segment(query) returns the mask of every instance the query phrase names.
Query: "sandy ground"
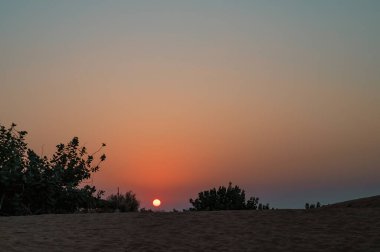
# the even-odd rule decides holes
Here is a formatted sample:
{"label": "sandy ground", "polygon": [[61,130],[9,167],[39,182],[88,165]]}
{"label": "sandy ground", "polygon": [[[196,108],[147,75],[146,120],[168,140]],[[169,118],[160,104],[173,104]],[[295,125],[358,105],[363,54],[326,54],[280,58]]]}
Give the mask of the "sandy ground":
{"label": "sandy ground", "polygon": [[380,208],[364,209],[345,208],[344,209],[287,210],[198,212],[172,213],[118,213],[54,215],[8,217],[0,217],[0,251],[355,251],[376,252],[380,251]]}

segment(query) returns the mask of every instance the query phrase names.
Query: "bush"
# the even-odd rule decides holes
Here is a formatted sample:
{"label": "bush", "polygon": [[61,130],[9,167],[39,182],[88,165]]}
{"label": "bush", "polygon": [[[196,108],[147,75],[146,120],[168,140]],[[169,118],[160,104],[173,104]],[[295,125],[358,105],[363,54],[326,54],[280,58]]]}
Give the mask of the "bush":
{"label": "bush", "polygon": [[[241,189],[238,185],[232,186],[231,181],[228,187],[220,186],[217,191],[215,187],[209,190],[198,193],[198,198],[189,200],[193,207],[189,210],[197,211],[201,211],[226,210],[238,210],[247,209],[254,210],[258,208],[258,204],[259,198],[255,197],[251,197],[246,203],[245,198],[245,191]],[[264,208],[261,204],[261,209],[269,209],[269,204],[266,204]]]}
{"label": "bush", "polygon": [[315,203],[317,204],[311,203],[313,204],[305,203],[305,209],[313,209],[322,207],[321,203],[319,202]]}
{"label": "bush", "polygon": [[305,204],[305,209],[310,209],[310,204],[308,203]]}
{"label": "bush", "polygon": [[153,213],[153,210],[151,209],[141,208],[140,211],[142,213]]}
{"label": "bush", "polygon": [[111,195],[107,198],[108,204],[109,207],[114,210],[118,210],[121,212],[134,212],[138,211],[140,204],[135,195],[131,190],[124,195]]}

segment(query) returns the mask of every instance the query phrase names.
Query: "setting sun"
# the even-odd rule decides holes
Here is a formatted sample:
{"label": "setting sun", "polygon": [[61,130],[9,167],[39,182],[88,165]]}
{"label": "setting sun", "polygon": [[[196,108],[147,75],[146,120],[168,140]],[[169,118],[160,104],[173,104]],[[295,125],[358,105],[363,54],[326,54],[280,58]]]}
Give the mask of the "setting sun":
{"label": "setting sun", "polygon": [[159,199],[155,199],[154,201],[153,199],[153,206],[155,207],[159,207],[161,205],[161,201]]}

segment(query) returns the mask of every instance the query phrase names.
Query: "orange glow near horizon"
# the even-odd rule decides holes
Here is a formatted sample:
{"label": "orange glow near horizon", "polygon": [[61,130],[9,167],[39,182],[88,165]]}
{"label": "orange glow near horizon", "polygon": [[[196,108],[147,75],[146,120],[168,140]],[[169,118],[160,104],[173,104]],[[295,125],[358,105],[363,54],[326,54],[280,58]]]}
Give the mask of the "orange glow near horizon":
{"label": "orange glow near horizon", "polygon": [[380,118],[379,114],[380,102],[380,64],[379,1],[366,4],[350,1],[341,6],[338,2],[320,1],[238,1],[231,1],[142,1],[98,1],[94,3],[87,1],[49,1],[49,9],[44,2],[22,3],[15,1],[0,1],[0,123],[6,126],[15,121],[19,130],[28,130],[27,143],[37,153],[52,156],[58,143],[67,143],[75,135],[89,151],[98,149],[103,141],[108,145],[104,149],[107,159],[91,180],[94,186],[105,191],[105,196],[116,193],[118,187],[124,192],[133,191],[143,207],[152,207],[152,196],[159,195],[165,209],[189,207],[189,198],[204,190],[233,182],[270,203],[284,202],[298,194],[300,203],[310,201],[314,191],[316,200],[332,195],[355,195],[351,192],[376,193],[379,188],[376,178],[380,177]]}

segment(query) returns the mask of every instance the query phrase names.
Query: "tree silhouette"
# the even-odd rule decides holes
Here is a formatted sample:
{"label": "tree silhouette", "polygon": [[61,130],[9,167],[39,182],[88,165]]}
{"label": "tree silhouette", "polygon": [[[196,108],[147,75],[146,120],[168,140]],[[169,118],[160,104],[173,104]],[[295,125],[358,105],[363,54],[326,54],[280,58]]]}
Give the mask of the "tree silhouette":
{"label": "tree silhouette", "polygon": [[23,190],[23,171],[26,165],[25,158],[25,154],[27,150],[27,146],[23,139],[28,132],[22,131],[15,131],[15,124],[12,124],[10,128],[6,129],[4,126],[0,126],[0,211],[10,211],[14,208],[22,203],[22,199],[20,196]]}
{"label": "tree silhouette", "polygon": [[18,131],[15,129],[16,125],[12,124],[10,128],[6,128],[0,125],[0,214],[6,214],[10,215],[21,214],[60,213],[76,211],[80,207],[88,208],[95,206],[103,191],[97,191],[95,187],[87,185],[82,187],[80,186],[83,181],[90,178],[91,174],[98,171],[100,163],[107,159],[104,154],[98,158],[98,162],[94,165],[94,156],[106,145],[104,144],[93,154],[88,154],[86,148],[79,146],[79,139],[75,136],[67,145],[61,144],[57,145],[55,154],[49,159],[46,156],[42,157],[38,156],[34,151],[28,148],[25,142],[26,131]]}

